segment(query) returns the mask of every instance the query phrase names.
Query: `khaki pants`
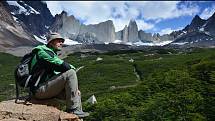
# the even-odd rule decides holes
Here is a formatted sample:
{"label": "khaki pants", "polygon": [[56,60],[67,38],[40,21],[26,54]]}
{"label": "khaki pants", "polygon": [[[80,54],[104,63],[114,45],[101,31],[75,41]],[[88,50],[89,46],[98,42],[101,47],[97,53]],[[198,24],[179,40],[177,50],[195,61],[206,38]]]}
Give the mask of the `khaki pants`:
{"label": "khaki pants", "polygon": [[82,111],[81,96],[78,92],[78,81],[76,73],[76,71],[72,69],[69,70],[59,75],[57,75],[52,78],[48,81],[39,87],[39,89],[37,89],[35,94],[35,98],[40,99],[46,99],[56,97],[60,97],[66,99],[66,104],[68,109],[78,109]]}

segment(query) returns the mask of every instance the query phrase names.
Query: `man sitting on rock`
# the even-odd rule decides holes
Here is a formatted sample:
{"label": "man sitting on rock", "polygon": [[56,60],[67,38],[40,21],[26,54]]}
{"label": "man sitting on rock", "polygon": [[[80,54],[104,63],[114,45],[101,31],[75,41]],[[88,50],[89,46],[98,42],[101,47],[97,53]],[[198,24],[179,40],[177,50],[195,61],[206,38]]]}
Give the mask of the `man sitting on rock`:
{"label": "man sitting on rock", "polygon": [[64,39],[60,34],[56,33],[51,33],[49,37],[47,37],[47,45],[40,45],[34,48],[33,50],[36,54],[32,60],[31,63],[31,71],[32,73],[36,73],[41,72],[40,74],[33,74],[33,79],[38,79],[39,75],[42,75],[39,82],[38,86],[31,86],[31,88],[30,88],[33,93],[33,97],[37,99],[47,99],[55,97],[62,97],[66,100],[67,112],[75,114],[81,118],[85,117],[89,115],[89,113],[85,112],[82,111],[81,96],[81,94],[78,88],[78,81],[75,69],[75,67],[64,61],[60,59],[57,55],[57,51],[60,51],[65,40]]}

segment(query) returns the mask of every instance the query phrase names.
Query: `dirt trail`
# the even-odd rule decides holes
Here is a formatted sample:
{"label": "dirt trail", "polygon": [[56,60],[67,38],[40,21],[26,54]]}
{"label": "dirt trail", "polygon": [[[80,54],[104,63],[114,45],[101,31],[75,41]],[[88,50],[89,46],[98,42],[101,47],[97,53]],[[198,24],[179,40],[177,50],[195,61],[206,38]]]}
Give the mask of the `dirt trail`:
{"label": "dirt trail", "polygon": [[111,90],[120,89],[129,88],[137,86],[141,81],[139,80],[141,80],[141,76],[140,73],[137,72],[137,68],[135,64],[133,65],[134,69],[133,68],[134,72],[134,73],[136,77],[136,81],[135,79],[136,83],[131,85],[117,86],[111,86],[110,88]]}

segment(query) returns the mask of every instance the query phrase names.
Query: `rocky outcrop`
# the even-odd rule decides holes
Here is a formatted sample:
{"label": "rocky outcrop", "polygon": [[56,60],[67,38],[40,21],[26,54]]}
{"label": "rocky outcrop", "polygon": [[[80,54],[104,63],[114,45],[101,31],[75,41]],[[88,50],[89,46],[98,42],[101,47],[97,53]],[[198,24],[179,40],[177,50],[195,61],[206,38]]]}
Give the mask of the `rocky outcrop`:
{"label": "rocky outcrop", "polygon": [[165,35],[160,36],[160,41],[173,41],[174,39],[174,37],[168,34],[163,34]]}
{"label": "rocky outcrop", "polygon": [[135,20],[131,20],[129,23],[128,30],[128,41],[131,42],[137,42],[139,40],[138,37],[138,28]]}
{"label": "rocky outcrop", "polygon": [[115,40],[121,40],[122,38],[122,31],[117,31],[119,32],[115,32]]}
{"label": "rocky outcrop", "polygon": [[209,19],[205,20],[202,19],[197,15],[194,17],[190,25],[187,25],[184,29],[170,33],[170,35],[174,36],[174,41],[169,45],[175,45],[179,44],[185,46],[203,47],[207,47],[214,46],[215,44],[215,12]]}
{"label": "rocky outcrop", "polygon": [[169,41],[173,41],[174,39],[175,38],[171,35],[166,34],[162,35],[158,34],[160,33],[154,34],[152,35],[151,33],[147,33],[141,30],[138,32],[138,35],[139,39],[143,42],[156,42]]}
{"label": "rocky outcrop", "polygon": [[120,39],[124,42],[128,42],[129,41],[128,38],[128,29],[127,24],[122,31],[122,39]]}
{"label": "rocky outcrop", "polygon": [[[58,32],[62,34],[63,36],[79,42],[91,42],[96,43],[113,42],[115,39],[115,29],[112,21],[110,20],[97,24],[91,25],[86,25],[82,24],[73,16],[68,16],[66,12],[64,11],[60,14],[55,16],[55,21],[53,25],[51,27],[51,31]],[[82,37],[86,36],[89,38],[84,38]]]}
{"label": "rocky outcrop", "polygon": [[100,44],[104,43],[100,41],[99,41],[95,34],[94,33],[86,32],[87,33],[80,34],[75,38],[73,39],[75,40],[82,43],[95,44],[95,43]]}
{"label": "rocky outcrop", "polygon": [[192,22],[183,29],[178,31],[175,31],[169,34],[162,35],[156,34],[146,33],[142,30],[138,31],[138,27],[135,20],[130,20],[129,24],[125,26],[123,30],[116,32],[112,21],[110,20],[96,24],[86,25],[83,24],[77,19],[72,15],[68,15],[64,10],[61,14],[57,14],[54,18],[51,14],[45,2],[37,1],[2,1],[0,5],[1,9],[0,14],[0,51],[10,47],[20,46],[24,45],[25,46],[34,45],[40,43],[35,41],[33,35],[37,35],[36,38],[48,33],[51,31],[60,33],[66,38],[77,41],[81,43],[88,44],[92,44],[113,43],[124,44],[139,43],[139,41],[146,42],[157,42],[159,43],[163,41],[188,42],[189,40],[190,44],[202,41],[202,42],[207,41],[207,43],[211,42],[215,40],[215,13],[207,20],[202,19],[197,15],[193,18]]}
{"label": "rocky outcrop", "polygon": [[136,22],[133,20],[132,19],[129,23],[129,24],[128,28],[127,25],[125,26],[123,30],[116,32],[116,40],[122,40],[122,43],[130,42],[132,43],[140,41],[145,42],[156,42],[169,41],[173,41],[174,37],[172,35],[164,34],[166,35],[161,35],[157,33],[152,35],[151,33],[147,33],[142,30],[139,30],[138,32],[138,28]]}
{"label": "rocky outcrop", "polygon": [[100,41],[104,43],[105,42],[113,42],[115,39],[115,29],[112,21],[111,20],[107,20],[109,21],[102,22],[98,24],[90,25],[83,25],[80,31],[80,33],[85,33],[87,32],[94,33],[98,39]]}
{"label": "rocky outcrop", "polygon": [[153,40],[152,35],[151,33],[147,33],[142,30],[141,29],[138,33],[138,35],[139,39],[143,42],[147,42]]}
{"label": "rocky outcrop", "polygon": [[193,19],[190,25],[186,26],[184,30],[189,32],[196,31],[201,28],[201,26],[205,24],[206,20],[201,19],[197,14]]}
{"label": "rocky outcrop", "polygon": [[203,25],[205,31],[208,31],[211,35],[215,36],[215,12],[207,21],[205,25]]}
{"label": "rocky outcrop", "polygon": [[55,32],[59,32],[62,36],[70,38],[74,40],[78,35],[80,31],[81,25],[81,24],[73,15],[69,16],[68,16],[67,12],[64,11],[60,14],[55,15],[55,20],[53,24],[50,28],[51,31]]}
{"label": "rocky outcrop", "polygon": [[123,30],[119,31],[116,33],[116,38],[114,39],[118,40],[122,40],[122,43],[131,42],[135,42],[139,40],[138,37],[138,28],[136,22],[137,21],[132,20],[130,21],[128,27],[126,24]]}
{"label": "rocky outcrop", "polygon": [[39,104],[33,104],[31,103],[23,104],[23,102],[15,103],[14,100],[10,100],[8,101],[4,101],[0,103],[0,120],[3,121],[80,121],[80,120],[76,115],[67,113],[59,110],[57,108],[50,106]]}

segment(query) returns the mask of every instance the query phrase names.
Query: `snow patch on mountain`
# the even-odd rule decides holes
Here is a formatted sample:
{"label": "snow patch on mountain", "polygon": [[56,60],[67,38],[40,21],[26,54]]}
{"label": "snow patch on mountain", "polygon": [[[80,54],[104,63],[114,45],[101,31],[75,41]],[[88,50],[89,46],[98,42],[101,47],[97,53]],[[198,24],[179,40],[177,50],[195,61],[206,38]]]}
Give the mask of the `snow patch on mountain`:
{"label": "snow patch on mountain", "polygon": [[204,30],[204,28],[202,26],[199,30],[199,31],[203,32]]}
{"label": "snow patch on mountain", "polygon": [[18,23],[19,23],[18,18],[14,16],[12,16],[14,20]]}
{"label": "snow patch on mountain", "polygon": [[[44,44],[47,44],[47,40],[45,35],[39,37],[35,35],[33,35],[36,40]],[[65,40],[64,44],[67,45],[72,45],[83,44],[76,41],[70,40],[72,39],[65,38]]]}
{"label": "snow patch on mountain", "polygon": [[36,40],[44,44],[47,44],[47,40],[42,36],[39,37],[35,35],[33,35]]}
{"label": "snow patch on mountain", "polygon": [[118,43],[118,44],[122,43],[122,40],[116,40],[112,43]]}
{"label": "snow patch on mountain", "polygon": [[17,1],[8,1],[6,2],[10,5],[17,6],[19,9],[18,13],[15,14],[19,14],[27,12],[27,10],[22,6],[17,3]]}
{"label": "snow patch on mountain", "polygon": [[[163,46],[172,42],[173,41],[169,41],[155,42],[144,42],[140,41],[131,43],[133,42],[126,42],[126,43],[121,40],[116,40],[113,42],[112,43],[118,44],[122,44],[134,46]],[[110,44],[107,42],[105,42],[105,44]]]}
{"label": "snow patch on mountain", "polygon": [[49,29],[50,26],[46,26],[45,24],[45,28],[48,29]]}
{"label": "snow patch on mountain", "polygon": [[190,42],[175,42],[170,44],[177,45],[184,45]]}
{"label": "snow patch on mountain", "polygon": [[125,45],[133,45],[133,43],[131,42],[126,42]]}
{"label": "snow patch on mountain", "polygon": [[68,45],[72,45],[83,44],[76,41],[66,38],[65,37],[65,41],[64,44]]}
{"label": "snow patch on mountain", "polygon": [[139,42],[133,43],[133,45],[140,46],[163,46],[172,42],[173,41],[169,41],[155,42],[146,42],[148,43],[140,41]]}
{"label": "snow patch on mountain", "polygon": [[[8,1],[6,2],[10,5],[16,6],[20,9],[14,13],[15,12],[11,12],[11,14],[15,15],[13,14],[22,14],[22,13],[26,15],[30,15],[31,13],[34,14],[41,14],[39,12],[34,9],[30,6],[26,4],[23,4],[28,8],[30,9],[28,10],[24,7],[17,3],[19,2],[16,1]],[[22,2],[21,0],[20,2]]]}
{"label": "snow patch on mountain", "polygon": [[[29,8],[30,8],[29,11],[31,13],[40,14],[40,13],[30,6],[24,3],[24,5]],[[23,3],[24,2],[20,1],[21,2]]]}

